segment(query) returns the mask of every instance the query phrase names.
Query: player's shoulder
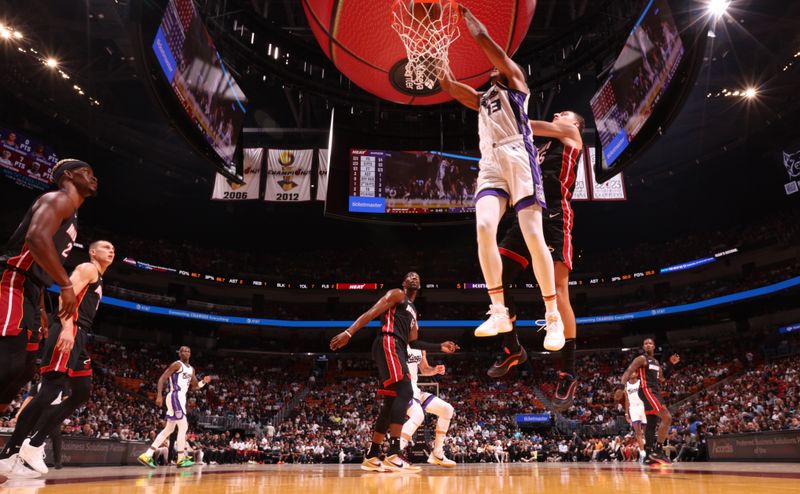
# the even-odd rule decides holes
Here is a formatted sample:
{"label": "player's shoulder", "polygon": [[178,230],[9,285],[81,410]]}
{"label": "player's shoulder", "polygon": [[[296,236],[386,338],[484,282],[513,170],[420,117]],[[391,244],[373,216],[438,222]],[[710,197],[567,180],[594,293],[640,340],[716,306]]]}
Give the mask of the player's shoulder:
{"label": "player's shoulder", "polygon": [[93,263],[89,262],[85,262],[78,265],[75,269],[77,271],[90,282],[96,282],[100,277],[100,273],[97,267]]}

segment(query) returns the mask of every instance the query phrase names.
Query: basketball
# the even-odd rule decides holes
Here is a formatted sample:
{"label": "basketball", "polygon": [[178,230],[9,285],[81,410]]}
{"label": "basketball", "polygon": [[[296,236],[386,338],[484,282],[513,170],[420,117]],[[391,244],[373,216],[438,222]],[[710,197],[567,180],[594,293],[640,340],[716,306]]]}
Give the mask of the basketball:
{"label": "basketball", "polygon": [[[324,52],[344,75],[361,88],[381,98],[392,102],[415,105],[429,105],[450,101],[450,97],[439,89],[438,83],[431,87],[408,84],[406,70],[407,55],[400,38],[392,28],[392,1],[356,0],[341,1],[329,0],[303,0],[303,8],[316,39]],[[527,33],[536,8],[536,0],[462,0],[463,4],[487,27],[490,36],[511,55],[516,51]],[[450,67],[457,80],[476,88],[488,82],[491,64],[477,44],[468,33],[464,21],[459,17],[458,27],[462,35],[450,46],[449,57]],[[408,3],[413,16],[419,20],[426,18],[434,20],[442,14],[442,7],[428,8],[430,6],[412,1]]]}

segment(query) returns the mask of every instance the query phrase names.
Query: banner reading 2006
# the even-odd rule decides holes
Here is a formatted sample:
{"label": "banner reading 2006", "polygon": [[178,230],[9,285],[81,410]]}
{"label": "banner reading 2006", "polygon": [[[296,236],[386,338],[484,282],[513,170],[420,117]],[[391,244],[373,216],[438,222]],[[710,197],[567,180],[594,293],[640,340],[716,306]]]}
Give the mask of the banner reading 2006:
{"label": "banner reading 2006", "polygon": [[292,202],[307,201],[311,200],[310,193],[311,175],[313,156],[313,150],[282,150],[270,149],[268,153],[267,178],[265,197],[265,201]]}
{"label": "banner reading 2006", "polygon": [[226,200],[252,200],[259,199],[259,191],[260,187],[261,171],[264,149],[260,148],[247,148],[243,150],[243,178],[245,183],[241,185],[231,181],[226,178],[221,174],[217,174],[212,195],[212,199]]}

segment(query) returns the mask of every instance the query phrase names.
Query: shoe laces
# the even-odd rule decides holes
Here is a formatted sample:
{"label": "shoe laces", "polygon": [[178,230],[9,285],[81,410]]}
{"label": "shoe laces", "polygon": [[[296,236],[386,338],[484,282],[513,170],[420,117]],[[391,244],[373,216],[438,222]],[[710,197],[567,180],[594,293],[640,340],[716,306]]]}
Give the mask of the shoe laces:
{"label": "shoe laces", "polygon": [[504,317],[508,317],[508,309],[501,305],[493,304],[489,306],[489,309],[486,314],[495,317],[501,316]]}

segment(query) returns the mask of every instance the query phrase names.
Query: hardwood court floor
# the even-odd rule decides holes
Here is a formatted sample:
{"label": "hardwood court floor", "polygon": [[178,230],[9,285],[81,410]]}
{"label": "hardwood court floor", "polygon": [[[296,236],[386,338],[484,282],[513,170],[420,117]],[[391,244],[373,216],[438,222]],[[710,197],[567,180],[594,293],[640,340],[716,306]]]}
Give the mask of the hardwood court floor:
{"label": "hardwood court floor", "polygon": [[417,474],[376,473],[362,472],[357,465],[206,466],[177,471],[174,467],[151,470],[144,467],[67,468],[60,471],[52,470],[45,478],[32,480],[10,480],[0,487],[0,494],[215,494],[221,493],[340,494],[418,493],[425,494],[527,494],[532,493],[555,494],[613,493],[660,494],[761,494],[800,493],[800,464],[718,463],[679,464],[669,469],[643,469],[632,464],[492,464],[460,465],[452,469],[430,467]]}

